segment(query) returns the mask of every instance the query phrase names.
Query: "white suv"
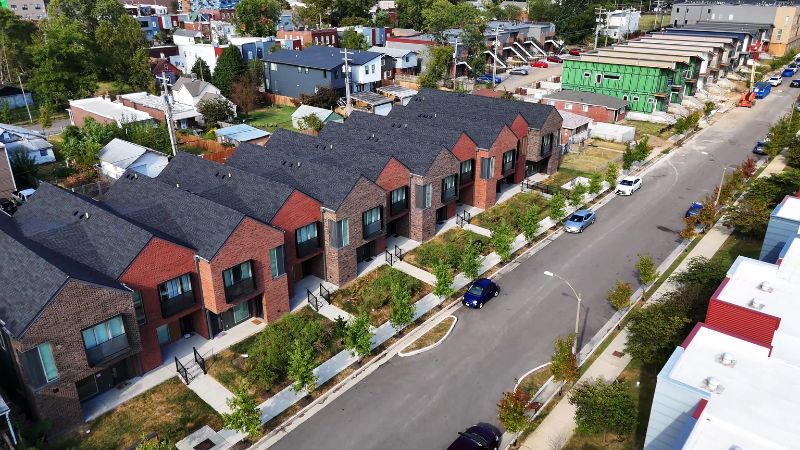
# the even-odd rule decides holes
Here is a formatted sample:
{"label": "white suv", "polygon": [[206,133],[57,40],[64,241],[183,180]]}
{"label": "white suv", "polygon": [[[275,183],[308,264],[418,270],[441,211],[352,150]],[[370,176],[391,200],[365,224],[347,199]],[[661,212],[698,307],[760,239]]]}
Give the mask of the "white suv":
{"label": "white suv", "polygon": [[637,177],[630,176],[621,179],[615,189],[615,193],[619,195],[632,195],[634,192],[642,187],[642,182],[641,178]]}
{"label": "white suv", "polygon": [[782,77],[780,76],[773,76],[769,78],[767,82],[774,87],[776,87],[782,84]]}

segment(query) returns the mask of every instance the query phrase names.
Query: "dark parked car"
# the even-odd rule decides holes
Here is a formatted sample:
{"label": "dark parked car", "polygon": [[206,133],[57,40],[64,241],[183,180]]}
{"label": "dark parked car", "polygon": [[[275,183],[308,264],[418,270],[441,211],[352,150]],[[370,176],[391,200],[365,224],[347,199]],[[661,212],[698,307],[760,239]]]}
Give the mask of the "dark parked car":
{"label": "dark parked car", "polygon": [[755,145],[752,151],[752,153],[759,155],[765,155],[767,154],[766,149],[766,142],[762,141],[758,141]]}
{"label": "dark parked car", "polygon": [[466,307],[477,309],[481,309],[490,299],[499,295],[500,291],[499,286],[491,280],[486,278],[482,278],[474,281],[467,291],[464,295],[462,302]]}
{"label": "dark parked car", "polygon": [[790,83],[790,87],[800,87],[800,79],[793,79]]}
{"label": "dark parked car", "polygon": [[524,68],[517,68],[510,70],[508,73],[511,75],[528,75],[528,70]]}
{"label": "dark parked car", "polygon": [[568,51],[569,55],[576,56],[580,56],[581,54],[581,50],[577,48],[573,48]]}
{"label": "dark parked car", "polygon": [[6,198],[0,198],[0,210],[10,215],[12,215],[16,212],[17,208],[16,204],[12,201]]}
{"label": "dark parked car", "polygon": [[490,424],[484,423],[479,423],[470,427],[463,432],[459,432],[459,436],[446,450],[498,450],[502,434],[498,428]]}
{"label": "dark parked car", "polygon": [[[476,77],[476,81],[482,83],[491,84],[492,82],[493,77],[490,75],[482,75],[484,76],[480,76]],[[502,81],[501,77],[497,76],[494,79],[495,84],[498,84],[502,82]]]}
{"label": "dark parked car", "polygon": [[695,217],[700,214],[700,212],[703,208],[703,207],[702,203],[698,202],[694,202],[689,208],[686,213],[685,216],[686,218]]}

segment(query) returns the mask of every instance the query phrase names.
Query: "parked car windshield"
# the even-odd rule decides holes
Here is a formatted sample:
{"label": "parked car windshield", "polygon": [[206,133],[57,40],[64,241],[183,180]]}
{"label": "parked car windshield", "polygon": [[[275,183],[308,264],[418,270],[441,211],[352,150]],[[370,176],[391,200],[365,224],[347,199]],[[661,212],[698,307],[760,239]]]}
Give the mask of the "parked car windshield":
{"label": "parked car windshield", "polygon": [[620,183],[621,185],[626,186],[631,186],[633,185],[633,181],[631,180],[622,180]]}
{"label": "parked car windshield", "polygon": [[577,215],[572,215],[569,220],[569,221],[576,222],[580,222],[584,221],[584,217],[576,214]]}
{"label": "parked car windshield", "polygon": [[483,290],[483,288],[479,286],[475,285],[473,285],[468,291],[468,293],[476,296],[480,296],[482,294]]}

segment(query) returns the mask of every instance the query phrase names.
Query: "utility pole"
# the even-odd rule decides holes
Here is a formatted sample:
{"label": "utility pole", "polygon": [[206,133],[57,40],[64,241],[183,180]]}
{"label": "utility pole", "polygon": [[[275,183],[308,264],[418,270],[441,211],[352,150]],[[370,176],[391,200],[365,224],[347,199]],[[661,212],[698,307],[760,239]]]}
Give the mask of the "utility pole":
{"label": "utility pole", "polygon": [[492,82],[493,90],[496,86],[497,61],[498,55],[497,55],[499,44],[499,33],[503,32],[502,27],[501,29],[498,25],[494,30],[495,37],[494,44],[493,67],[493,71]]}
{"label": "utility pole", "polygon": [[33,123],[32,118],[31,112],[28,104],[27,99],[21,79],[21,74],[18,73],[18,80],[20,85],[20,89],[22,90],[23,99],[24,99],[27,112],[29,116],[29,119],[30,123]]}
{"label": "utility pole", "polygon": [[457,56],[459,41],[458,43],[459,36],[455,36],[455,42],[453,46],[453,88],[455,89],[456,85],[457,71]]}
{"label": "utility pole", "polygon": [[596,51],[598,43],[599,33],[602,27],[603,20],[603,16],[605,12],[604,7],[595,8],[596,16],[596,26],[595,33],[594,48]]}
{"label": "utility pole", "polygon": [[344,65],[346,84],[346,105],[345,109],[348,117],[352,111],[351,99],[350,84],[351,83],[349,60],[349,55],[353,54],[353,52],[348,52],[347,48],[344,48],[342,52],[344,60]]}
{"label": "utility pole", "polygon": [[177,151],[177,146],[174,125],[172,118],[171,93],[169,90],[169,85],[168,80],[164,72],[162,72],[161,81],[162,79],[162,100],[165,104],[166,108],[166,112],[165,116],[171,145],[172,155],[176,157]]}

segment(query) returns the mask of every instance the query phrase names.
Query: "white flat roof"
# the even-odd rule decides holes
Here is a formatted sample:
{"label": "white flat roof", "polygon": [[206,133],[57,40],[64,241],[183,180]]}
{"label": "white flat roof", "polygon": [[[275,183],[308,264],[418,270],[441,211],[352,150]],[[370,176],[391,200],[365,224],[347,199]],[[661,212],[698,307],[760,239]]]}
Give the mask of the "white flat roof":
{"label": "white flat roof", "polygon": [[[701,326],[670,372],[670,379],[706,392],[710,398],[683,448],[693,450],[729,450],[735,444],[744,450],[757,449],[788,449],[797,448],[797,419],[800,415],[800,369],[770,355],[769,349],[705,327]],[[709,377],[716,379],[720,387],[714,392],[707,392],[706,382]],[[732,367],[720,363],[722,353],[729,353],[735,363]]]}
{"label": "white flat roof", "polygon": [[773,213],[773,216],[795,221],[800,221],[800,198],[793,196],[786,196],[782,202],[778,205]]}
{"label": "white flat roof", "polygon": [[133,122],[149,120],[153,118],[148,113],[125,106],[120,103],[113,102],[109,99],[101,97],[94,97],[90,98],[69,101],[70,106],[82,109],[89,112],[121,123],[126,122]]}
{"label": "white flat roof", "polygon": [[[141,105],[163,111],[166,111],[166,107],[161,97],[150,94],[146,92],[139,92],[135,93],[121,95],[122,98]],[[196,110],[194,106],[177,102],[172,102],[172,112],[173,120],[178,120],[196,117],[202,114]]]}

